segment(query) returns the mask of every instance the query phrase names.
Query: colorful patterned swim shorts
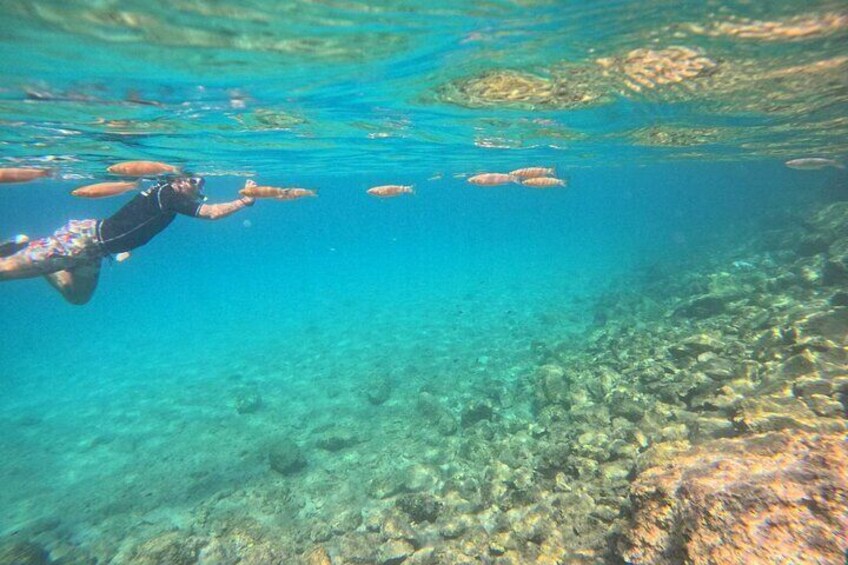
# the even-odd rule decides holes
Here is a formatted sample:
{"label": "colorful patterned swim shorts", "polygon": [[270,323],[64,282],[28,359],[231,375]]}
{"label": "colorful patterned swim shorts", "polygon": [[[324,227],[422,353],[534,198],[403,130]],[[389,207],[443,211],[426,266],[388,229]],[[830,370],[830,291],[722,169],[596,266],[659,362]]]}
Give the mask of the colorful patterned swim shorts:
{"label": "colorful patterned swim shorts", "polygon": [[28,246],[19,252],[26,255],[32,261],[42,265],[49,271],[54,271],[72,268],[101,259],[104,254],[97,235],[97,220],[72,220],[57,230],[50,236],[30,242]]}

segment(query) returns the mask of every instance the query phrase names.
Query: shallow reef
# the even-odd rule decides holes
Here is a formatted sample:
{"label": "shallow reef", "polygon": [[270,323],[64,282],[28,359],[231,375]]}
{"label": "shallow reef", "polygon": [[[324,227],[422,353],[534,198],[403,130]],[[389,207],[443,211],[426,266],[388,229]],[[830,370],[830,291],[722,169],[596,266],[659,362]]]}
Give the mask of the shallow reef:
{"label": "shallow reef", "polygon": [[528,361],[495,371],[480,363],[474,376],[392,379],[379,374],[348,391],[329,389],[326,397],[359,411],[340,417],[329,404],[303,425],[282,426],[274,411],[277,401],[262,383],[239,388],[226,410],[257,437],[243,452],[255,462],[256,475],[201,493],[179,522],[155,514],[106,534],[97,544],[75,544],[50,532],[50,526],[24,528],[5,541],[2,550],[27,562],[226,563],[346,564],[703,563],[755,562],[836,563],[848,548],[848,446],[848,201],[801,209],[779,230],[762,228],[755,237],[729,240],[716,251],[683,265],[647,267],[613,283],[592,302],[594,324],[583,337],[559,336],[534,344]]}

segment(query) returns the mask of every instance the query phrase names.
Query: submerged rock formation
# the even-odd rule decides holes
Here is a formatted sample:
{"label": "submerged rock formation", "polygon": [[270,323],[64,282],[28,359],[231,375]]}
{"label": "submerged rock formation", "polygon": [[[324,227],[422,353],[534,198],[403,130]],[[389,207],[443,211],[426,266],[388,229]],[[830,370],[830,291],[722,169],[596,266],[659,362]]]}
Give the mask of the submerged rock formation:
{"label": "submerged rock formation", "polygon": [[619,545],[622,558],[633,564],[782,563],[841,563],[848,547],[848,440],[844,434],[794,434],[773,432],[744,438],[715,440],[697,447],[664,453],[659,450],[646,452],[651,465],[640,473],[631,488],[632,514]]}

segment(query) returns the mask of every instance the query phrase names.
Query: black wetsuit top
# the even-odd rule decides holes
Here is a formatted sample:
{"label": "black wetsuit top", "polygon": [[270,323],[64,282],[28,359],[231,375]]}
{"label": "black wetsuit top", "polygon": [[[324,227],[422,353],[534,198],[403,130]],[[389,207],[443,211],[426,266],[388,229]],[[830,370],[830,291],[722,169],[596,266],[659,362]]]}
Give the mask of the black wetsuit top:
{"label": "black wetsuit top", "polygon": [[179,192],[168,184],[159,184],[140,193],[110,217],[99,222],[97,226],[97,233],[103,248],[109,255],[131,250],[145,244],[172,222],[177,213],[190,216],[196,216],[202,204],[199,200]]}

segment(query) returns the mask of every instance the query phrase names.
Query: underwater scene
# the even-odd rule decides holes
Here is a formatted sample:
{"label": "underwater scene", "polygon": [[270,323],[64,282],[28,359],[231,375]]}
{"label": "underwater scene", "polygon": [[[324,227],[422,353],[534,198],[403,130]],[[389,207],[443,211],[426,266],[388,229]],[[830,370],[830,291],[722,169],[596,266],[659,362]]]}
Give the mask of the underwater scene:
{"label": "underwater scene", "polygon": [[842,1],[502,0],[4,0],[0,13],[0,565],[84,564],[187,565],[846,564],[848,546],[848,5]]}

